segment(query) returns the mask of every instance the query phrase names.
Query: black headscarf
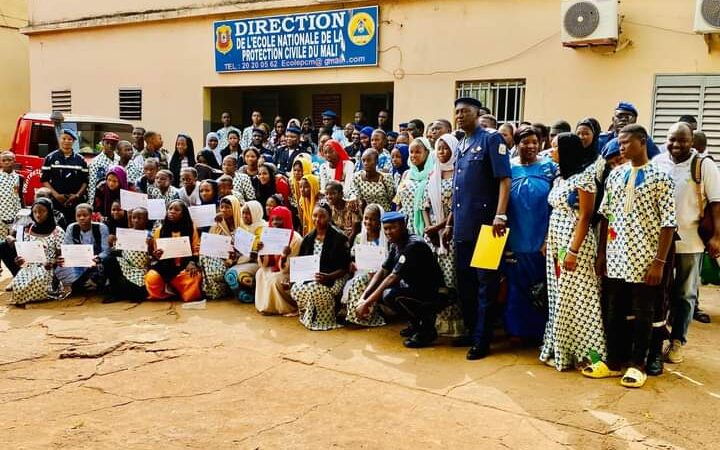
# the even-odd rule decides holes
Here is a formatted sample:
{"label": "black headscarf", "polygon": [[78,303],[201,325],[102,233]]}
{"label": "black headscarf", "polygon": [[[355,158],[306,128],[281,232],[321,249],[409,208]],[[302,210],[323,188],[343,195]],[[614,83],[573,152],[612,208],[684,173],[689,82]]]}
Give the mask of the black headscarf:
{"label": "black headscarf", "polygon": [[181,236],[193,237],[194,227],[188,208],[185,203],[180,200],[174,200],[167,206],[169,207],[176,204],[180,206],[182,211],[182,216],[179,221],[174,223],[167,219],[167,214],[160,231],[160,237],[164,238],[168,237],[172,237],[172,233],[179,232]]}
{"label": "black headscarf", "polygon": [[585,118],[577,122],[576,129],[580,126],[585,126],[591,129],[593,133],[593,138],[592,142],[589,147],[596,151],[595,152],[599,154],[598,143],[599,138],[602,131],[600,124],[596,119],[592,118]]}
{"label": "black headscarf", "polygon": [[176,141],[175,150],[169,162],[169,168],[173,175],[173,186],[178,187],[180,182],[180,174],[182,166],[181,160],[181,156],[177,150],[177,141],[180,137],[185,138],[187,145],[186,154],[188,167],[194,167],[196,163],[193,140],[190,136],[183,134],[178,134]]}
{"label": "black headscarf", "polygon": [[36,199],[33,204],[33,208],[37,205],[43,206],[47,211],[48,213],[45,221],[41,223],[37,222],[35,216],[31,212],[31,216],[33,223],[31,227],[32,232],[41,235],[49,235],[56,227],[53,204],[51,200],[42,197]]}
{"label": "black headscarf", "polygon": [[216,180],[207,179],[202,181],[201,183],[207,183],[212,187],[213,196],[210,201],[206,201],[200,196],[201,204],[205,205],[206,204],[210,204],[219,205],[219,186]]}
{"label": "black headscarf", "polygon": [[598,156],[596,151],[591,147],[584,148],[581,140],[577,135],[570,133],[562,133],[557,136],[558,141],[559,163],[560,175],[566,180],[573,175],[580,173],[585,169],[595,162]]}
{"label": "black headscarf", "polygon": [[275,167],[271,164],[265,163],[259,166],[258,170],[263,167],[267,169],[269,173],[269,182],[264,185],[260,182],[259,175],[260,174],[253,176],[251,180],[256,193],[256,198],[262,205],[266,204],[268,198],[277,193],[275,177]]}

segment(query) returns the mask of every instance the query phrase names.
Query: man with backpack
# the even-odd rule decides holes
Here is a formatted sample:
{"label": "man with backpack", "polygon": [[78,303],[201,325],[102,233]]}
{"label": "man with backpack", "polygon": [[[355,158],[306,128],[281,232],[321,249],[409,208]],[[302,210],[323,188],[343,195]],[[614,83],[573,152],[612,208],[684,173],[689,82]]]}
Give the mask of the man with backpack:
{"label": "man with backpack", "polygon": [[[70,245],[88,244],[93,245],[93,254],[96,265],[92,267],[64,267],[62,257],[58,259],[58,267],[55,272],[57,279],[62,283],[67,295],[81,293],[91,289],[96,289],[105,285],[105,279],[100,262],[108,256],[110,249],[108,241],[109,231],[106,224],[91,221],[93,210],[89,204],[81,203],[76,207],[75,218],[76,222],[69,225],[66,231],[63,244]],[[67,292],[69,287],[72,292]]]}
{"label": "man with backpack", "polygon": [[[687,332],[697,300],[700,280],[700,268],[705,248],[713,259],[720,257],[720,173],[712,158],[699,153],[693,148],[693,131],[687,123],[679,122],[669,128],[666,146],[667,150],[652,161],[673,179],[679,239],[676,243],[675,274],[670,300],[671,310],[671,343],[666,355],[667,362],[680,363],[684,360],[682,348],[687,341]],[[700,230],[701,222],[711,225]]]}

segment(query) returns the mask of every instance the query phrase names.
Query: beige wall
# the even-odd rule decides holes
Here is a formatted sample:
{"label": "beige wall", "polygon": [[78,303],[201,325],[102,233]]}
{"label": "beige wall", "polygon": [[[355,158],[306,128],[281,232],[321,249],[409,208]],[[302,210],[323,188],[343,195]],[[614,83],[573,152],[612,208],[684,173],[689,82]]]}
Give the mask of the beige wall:
{"label": "beige wall", "polygon": [[3,0],[0,12],[0,99],[0,151],[10,147],[18,116],[27,111],[30,104],[29,79],[29,61],[28,38],[19,32],[19,28],[26,26],[27,9],[25,0]]}
{"label": "beige wall", "polygon": [[[635,0],[621,3],[623,38],[632,42],[616,54],[598,50],[574,50],[562,47],[560,40],[559,0],[485,0],[436,2],[415,0],[379,1],[381,18],[379,67],[218,74],[213,70],[212,21],[262,13],[240,13],[85,29],[76,31],[31,34],[32,107],[37,110],[49,110],[51,89],[68,88],[73,89],[73,112],[117,116],[117,88],[140,86],[144,93],[144,124],[168,135],[183,129],[199,137],[209,113],[207,87],[394,82],[395,122],[417,116],[427,119],[451,116],[455,85],[460,80],[527,79],[525,119],[548,122],[563,118],[573,122],[586,115],[598,117],[605,127],[614,106],[620,98],[635,103],[641,112],[640,122],[649,125],[654,74],[687,73],[711,73],[720,71],[720,52],[709,53],[702,37],[692,33],[694,0]],[[343,108],[343,121],[349,120],[352,110]],[[106,6],[117,2],[95,1]],[[285,9],[271,13],[295,11],[299,9]],[[329,2],[322,9],[337,7]]]}

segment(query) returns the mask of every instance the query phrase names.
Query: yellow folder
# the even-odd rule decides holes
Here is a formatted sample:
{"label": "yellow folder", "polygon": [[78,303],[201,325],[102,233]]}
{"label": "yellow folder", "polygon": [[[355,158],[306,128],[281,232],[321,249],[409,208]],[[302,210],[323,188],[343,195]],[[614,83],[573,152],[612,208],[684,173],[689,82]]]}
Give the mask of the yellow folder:
{"label": "yellow folder", "polygon": [[476,244],[471,262],[471,266],[475,268],[494,270],[498,269],[503,252],[510,231],[509,227],[505,229],[505,234],[501,237],[495,237],[493,234],[493,227],[489,225],[482,225]]}

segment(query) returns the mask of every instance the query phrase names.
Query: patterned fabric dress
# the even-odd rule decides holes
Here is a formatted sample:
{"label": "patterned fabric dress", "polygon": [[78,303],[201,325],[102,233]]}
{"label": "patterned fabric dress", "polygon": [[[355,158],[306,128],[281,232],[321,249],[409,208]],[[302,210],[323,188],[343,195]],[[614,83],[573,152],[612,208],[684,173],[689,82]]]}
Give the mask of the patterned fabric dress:
{"label": "patterned fabric dress", "polygon": [[136,185],[140,179],[143,175],[143,167],[138,165],[134,163],[134,160],[132,160],[124,167],[127,173],[127,177],[128,183],[133,184],[131,185]]}
{"label": "patterned fabric dress", "polygon": [[89,176],[87,192],[88,192],[88,203],[92,205],[94,200],[95,191],[99,182],[104,181],[108,168],[119,163],[120,159],[118,155],[114,153],[112,159],[107,156],[102,152],[95,157],[90,163],[88,168],[89,170]]}
{"label": "patterned fabric dress", "polygon": [[597,243],[594,233],[589,230],[578,253],[576,270],[572,272],[565,271],[562,266],[580,215],[577,209],[578,199],[578,189],[592,193],[596,191],[594,166],[590,165],[584,172],[572,176],[567,180],[557,178],[548,198],[549,205],[553,208],[550,219],[547,243],[546,264],[549,316],[545,329],[544,341],[540,356],[541,361],[547,361],[553,357],[556,370],[563,370],[575,367],[588,357],[591,351],[596,351],[602,359],[607,355],[602,321],[600,297],[600,284],[594,269]]}
{"label": "patterned fabric dress", "polygon": [[243,203],[250,200],[254,200],[256,197],[255,191],[250,178],[247,174],[236,172],[233,178],[233,190],[241,194],[243,198],[240,199]]}
{"label": "patterned fabric dress", "polygon": [[[295,283],[291,289],[291,296],[297,302],[299,313],[299,320],[307,329],[318,331],[324,331],[342,327],[336,320],[335,298],[339,296],[348,277],[345,276],[338,279],[329,287],[314,281],[302,283]],[[313,250],[313,255],[320,255],[323,247],[323,241],[315,239]]]}
{"label": "patterned fabric dress", "polygon": [[359,206],[356,200],[348,200],[342,210],[338,209],[331,205],[331,216],[333,224],[338,228],[350,239],[351,237],[356,223],[358,223],[362,220],[360,211],[359,210]]}
{"label": "patterned fabric dress", "polygon": [[15,219],[18,212],[21,208],[20,195],[19,188],[20,177],[15,171],[8,173],[4,171],[0,171],[0,241],[4,241],[8,235],[10,230],[11,224]]}
{"label": "patterned fabric dress", "polygon": [[153,184],[148,184],[147,190],[148,198],[151,199],[164,199],[167,207],[173,199],[175,200],[180,198],[178,189],[173,186],[169,186],[167,191],[163,194],[158,187]]}
{"label": "patterned fabric dress", "polygon": [[407,229],[412,234],[416,234],[413,218],[414,216],[414,204],[415,192],[417,188],[418,182],[410,179],[409,175],[411,171],[406,171],[398,187],[395,204],[399,204],[398,211],[404,214],[408,218],[407,223]]}
{"label": "patterned fabric dress", "polygon": [[[460,307],[457,300],[457,296],[453,296],[450,304],[442,311],[438,315],[436,319],[436,328],[439,334],[454,337],[465,335],[464,328],[464,324]],[[431,240],[426,236],[424,236],[425,241],[432,250],[436,257],[442,273],[445,286],[450,289],[457,289],[454,261],[454,244],[451,240],[449,247],[444,254],[440,254],[439,248],[434,246]],[[441,196],[445,217],[448,217],[452,209],[453,179],[450,177],[441,181]],[[436,223],[428,191],[427,189],[424,194],[423,203],[423,207],[428,210],[432,223]]]}
{"label": "patterned fabric dress", "polygon": [[[53,274],[53,270],[47,270],[42,264],[32,263],[26,263],[19,271],[12,282],[13,292],[11,303],[18,305],[25,304],[29,302],[45,300],[49,298],[49,293],[52,289]],[[40,241],[43,245],[46,257],[48,261],[54,261],[59,253],[60,247],[63,242],[65,233],[60,227],[56,227],[50,235],[46,236],[36,236],[26,231],[23,235],[23,241]]]}
{"label": "patterned fabric dress", "polygon": [[149,253],[135,250],[123,250],[121,256],[117,258],[119,264],[124,278],[138,287],[144,287],[144,278],[150,263],[150,257]]}
{"label": "patterned fabric dress", "polygon": [[[362,295],[369,284],[371,279],[370,273],[365,271],[357,271],[353,277],[347,282],[347,294],[346,303],[347,313],[346,318],[347,322],[362,326],[373,327],[382,326],[387,324],[380,313],[380,309],[374,305],[370,310],[368,317],[364,319],[359,318],[356,313],[356,309],[362,301]],[[355,240],[355,244],[350,251],[353,257],[355,253],[355,245],[359,244],[360,236],[358,235]],[[374,241],[372,245],[379,245],[379,241]]]}
{"label": "patterned fabric dress", "polygon": [[395,196],[396,192],[395,184],[390,174],[380,173],[380,177],[379,181],[369,181],[364,178],[364,171],[355,174],[353,180],[354,190],[357,200],[369,204],[376,203],[383,207],[384,211],[390,211],[392,201]]}
{"label": "patterned fabric dress", "polygon": [[203,290],[208,299],[217,299],[228,295],[229,289],[225,281],[224,275],[227,268],[224,263],[224,259],[216,257],[211,257],[204,255],[200,255],[199,262],[203,272]]}

